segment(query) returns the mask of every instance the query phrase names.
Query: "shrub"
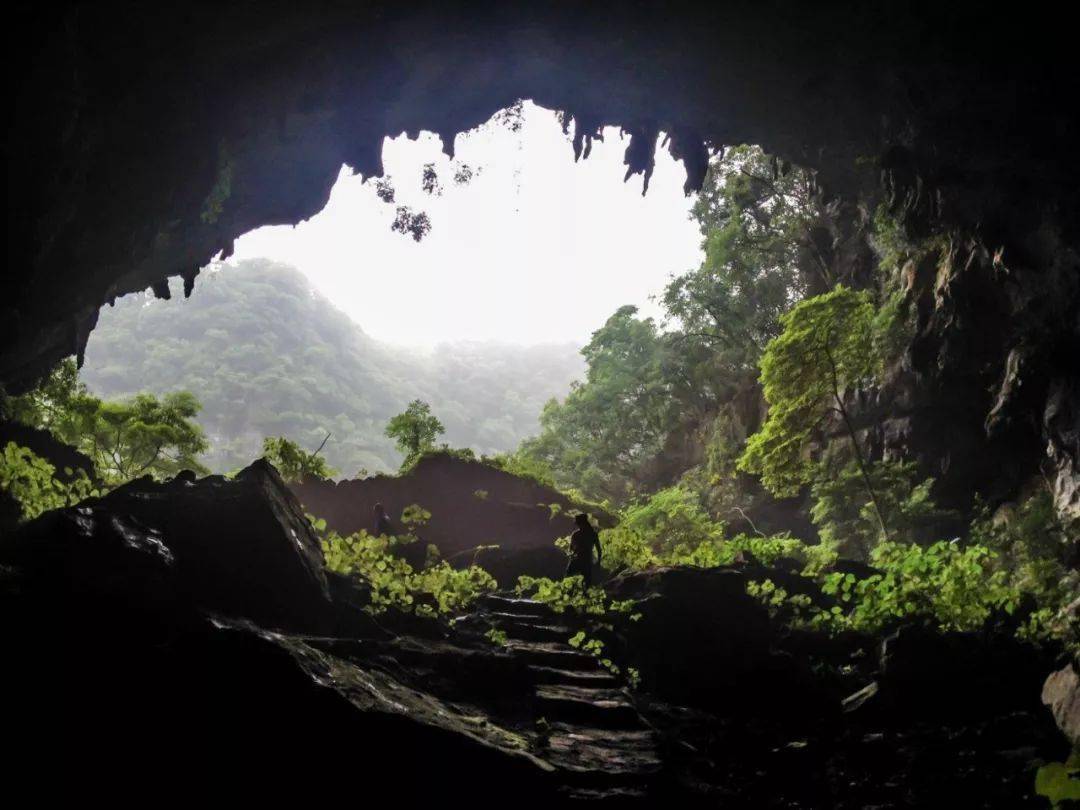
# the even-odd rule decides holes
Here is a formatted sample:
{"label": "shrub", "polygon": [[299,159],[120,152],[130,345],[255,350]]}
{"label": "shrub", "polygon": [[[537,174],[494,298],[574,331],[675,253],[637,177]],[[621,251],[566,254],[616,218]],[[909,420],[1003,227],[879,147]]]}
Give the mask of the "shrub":
{"label": "shrub", "polygon": [[474,565],[464,569],[454,569],[445,561],[435,561],[417,572],[408,562],[392,554],[396,539],[384,536],[376,537],[363,531],[344,537],[332,531],[323,538],[323,549],[327,567],[332,571],[362,580],[371,587],[371,600],[366,609],[375,615],[389,608],[428,617],[451,614],[465,608],[482,594],[497,589],[497,582],[486,570]]}
{"label": "shrub", "polygon": [[21,520],[31,520],[46,511],[65,507],[99,494],[93,483],[84,471],[65,468],[64,472],[66,480],[59,478],[53,465],[30,450],[10,441],[5,446],[0,457],[0,488],[9,493],[19,505]]}

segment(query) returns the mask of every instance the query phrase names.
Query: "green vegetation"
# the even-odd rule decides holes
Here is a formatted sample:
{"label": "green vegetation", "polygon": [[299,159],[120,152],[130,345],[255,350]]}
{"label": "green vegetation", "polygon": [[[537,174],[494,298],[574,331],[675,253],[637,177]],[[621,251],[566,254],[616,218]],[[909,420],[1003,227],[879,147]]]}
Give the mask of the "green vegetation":
{"label": "green vegetation", "polygon": [[[865,466],[865,460],[843,399],[844,391],[872,382],[876,366],[872,345],[872,326],[875,310],[869,294],[838,287],[829,293],[802,301],[781,318],[782,331],[767,347],[761,361],[761,380],[769,407],[767,419],[761,429],[750,438],[739,461],[740,468],[760,476],[763,484],[771,491],[781,496],[797,494],[799,488],[812,480],[815,468],[807,449],[816,429],[830,413],[840,416],[851,440],[860,470]],[[874,499],[872,488],[867,481],[870,498]]]}
{"label": "green vegetation", "polygon": [[159,398],[150,394],[139,394],[127,400],[106,401],[90,394],[79,378],[74,359],[69,358],[61,363],[36,389],[22,396],[4,399],[2,407],[6,416],[27,425],[48,430],[57,439],[76,448],[93,462],[97,477],[111,486],[146,474],[160,479],[172,476],[182,470],[207,472],[197,457],[207,449],[207,439],[194,420],[200,409],[198,401],[188,392],[178,391]]}
{"label": "green vegetation", "polygon": [[19,520],[31,520],[46,511],[71,505],[98,494],[98,490],[83,470],[65,469],[60,476],[54,466],[31,451],[12,442],[7,442],[0,455],[0,489],[12,496],[20,509]]}
{"label": "green vegetation", "polygon": [[311,453],[306,452],[297,444],[283,437],[267,437],[263,443],[263,456],[275,466],[285,481],[292,482],[312,478],[329,479],[338,473],[319,455],[322,445]]}
{"label": "green vegetation", "polygon": [[453,615],[468,607],[476,598],[497,588],[497,583],[487,571],[475,565],[464,569],[454,569],[445,561],[429,560],[423,569],[418,570],[393,552],[400,544],[415,542],[415,538],[376,537],[363,531],[344,537],[332,532],[323,535],[323,548],[327,567],[331,570],[356,579],[370,590],[370,604],[364,609],[377,615],[390,608],[428,618]]}
{"label": "green vegetation", "polygon": [[[834,548],[846,559],[868,560],[872,549],[883,539],[881,524],[887,525],[892,540],[914,543],[930,538],[943,520],[955,517],[950,511],[938,508],[930,497],[934,478],[927,478],[916,484],[917,468],[913,462],[875,462],[866,466],[865,474],[854,460],[841,467],[824,463],[817,471],[811,491],[813,505],[809,514],[818,528],[821,542]],[[875,493],[876,504],[870,500],[870,492]]]}
{"label": "green vegetation", "polygon": [[[586,376],[564,400],[548,402],[541,417],[541,432],[511,456],[514,465],[605,503],[621,518],[618,526],[602,533],[606,562],[618,570],[677,564],[712,566],[751,559],[768,564],[783,557],[836,603],[827,609],[768,580],[750,583],[750,591],[779,616],[832,631],[880,632],[904,621],[921,621],[945,629],[975,629],[993,621],[1012,626],[1024,637],[1066,636],[1063,608],[1080,585],[1064,566],[1069,542],[1055,521],[1048,494],[1043,490],[1011,510],[977,513],[966,531],[959,513],[937,506],[934,480],[912,460],[885,456],[869,441],[879,427],[858,403],[860,393],[877,387],[908,349],[915,317],[902,291],[914,265],[941,253],[940,239],[914,243],[882,208],[874,215],[871,238],[880,265],[874,278],[841,275],[834,253],[836,222],[809,174],[782,165],[752,147],[738,147],[713,163],[693,215],[701,228],[705,258],[700,267],[672,279],[661,297],[667,317],[661,326],[627,306],[616,311],[585,347]],[[818,536],[760,532],[746,512],[798,510],[813,521]],[[567,593],[563,585],[529,583],[536,597],[571,606],[582,615],[596,615],[603,598]],[[835,570],[840,559],[871,565],[860,577]],[[753,532],[728,529],[736,516]]]}
{"label": "green vegetation", "polygon": [[409,467],[424,453],[433,448],[436,438],[446,432],[442,422],[432,414],[430,406],[421,400],[414,400],[408,406],[405,411],[392,417],[385,428],[385,436],[394,439],[399,452],[404,455],[403,468]]}
{"label": "green vegetation", "polygon": [[570,381],[581,374],[582,360],[576,347],[568,345],[523,348],[483,343],[442,344],[426,355],[378,343],[318,293],[296,269],[266,260],[250,260],[203,270],[189,300],[174,287],[171,300],[157,300],[150,293],[125,296],[103,310],[89,341],[82,377],[92,393],[114,400],[146,391],[160,396],[176,390],[190,391],[203,406],[197,417],[211,444],[201,460],[210,470],[223,473],[242,467],[260,455],[264,436],[284,436],[310,452],[329,434],[333,435],[320,454],[329,466],[352,478],[358,471],[393,472],[403,460],[392,439],[383,435],[386,422],[415,398],[430,403],[446,428],[446,440],[456,447],[470,447],[480,454],[507,452],[536,430],[537,418],[547,400],[566,391]]}

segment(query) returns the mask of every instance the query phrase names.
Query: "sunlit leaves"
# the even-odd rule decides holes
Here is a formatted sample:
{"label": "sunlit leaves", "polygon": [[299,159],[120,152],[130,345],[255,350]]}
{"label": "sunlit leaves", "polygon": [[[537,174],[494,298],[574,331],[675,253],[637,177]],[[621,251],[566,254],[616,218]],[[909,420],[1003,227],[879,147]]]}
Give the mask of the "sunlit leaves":
{"label": "sunlit leaves", "polygon": [[28,449],[13,442],[8,442],[0,453],[0,489],[8,493],[19,506],[21,520],[30,520],[47,511],[75,504],[85,499],[100,494],[84,470],[65,470],[63,476],[58,476],[54,466]]}
{"label": "sunlit leaves", "polygon": [[291,482],[312,478],[327,479],[337,474],[320,454],[307,452],[296,443],[283,436],[266,437],[263,442],[263,456],[274,465],[284,480]]}
{"label": "sunlit leaves", "polygon": [[835,400],[848,389],[869,382],[878,368],[873,349],[873,324],[875,309],[869,294],[839,286],[831,292],[802,301],[781,318],[782,333],[768,344],[761,363],[761,379],[769,409],[766,423],[749,441],[739,463],[740,469],[761,475],[762,483],[777,496],[791,496],[812,479],[815,467],[810,443],[822,421],[835,407]]}
{"label": "sunlit leaves", "polygon": [[451,614],[461,611],[484,593],[495,590],[497,583],[488,572],[477,566],[454,570],[446,561],[436,561],[420,570],[415,570],[408,562],[392,553],[396,539],[384,536],[376,537],[362,531],[345,537],[332,532],[323,538],[323,549],[327,568],[344,575],[355,577],[370,587],[370,602],[367,608],[370,613],[380,613],[390,608],[427,617]]}

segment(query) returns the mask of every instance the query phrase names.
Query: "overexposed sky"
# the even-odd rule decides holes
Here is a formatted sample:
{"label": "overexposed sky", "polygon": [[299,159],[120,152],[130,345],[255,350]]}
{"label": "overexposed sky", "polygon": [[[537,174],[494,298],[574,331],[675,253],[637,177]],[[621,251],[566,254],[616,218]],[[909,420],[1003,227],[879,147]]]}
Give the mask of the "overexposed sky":
{"label": "overexposed sky", "polygon": [[[625,141],[616,129],[605,130],[605,142],[595,142],[590,157],[574,164],[572,148],[554,113],[525,102],[521,129],[493,122],[457,137],[455,161],[447,159],[436,136],[424,132],[416,142],[404,136],[384,141],[383,163],[397,195],[391,205],[376,197],[374,179],[367,182],[343,169],[325,209],[301,225],[259,228],[236,240],[236,259],[265,257],[295,265],[319,290],[377,340],[426,348],[444,340],[489,340],[525,344],[572,341],[583,343],[619,305],[636,304],[647,314],[660,315],[648,296],[659,294],[671,274],[682,272],[700,263],[700,235],[687,215],[694,199],[683,196],[684,170],[665,150],[658,151],[656,169],[644,198],[640,175],[623,184]],[[420,242],[390,229],[398,204],[429,213],[432,231]],[[428,195],[420,188],[423,165],[434,162],[442,190],[441,196]],[[480,171],[464,186],[454,183],[455,170],[463,163]]]}

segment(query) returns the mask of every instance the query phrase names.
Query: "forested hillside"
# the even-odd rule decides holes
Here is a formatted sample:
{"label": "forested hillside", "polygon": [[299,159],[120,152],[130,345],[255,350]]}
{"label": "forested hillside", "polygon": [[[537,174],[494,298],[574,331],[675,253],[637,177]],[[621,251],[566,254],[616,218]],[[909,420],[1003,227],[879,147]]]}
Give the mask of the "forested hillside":
{"label": "forested hillside", "polygon": [[[333,435],[322,453],[342,475],[395,470],[402,458],[384,431],[387,420],[417,397],[429,402],[446,427],[445,442],[487,454],[509,450],[535,431],[544,402],[565,392],[584,367],[577,347],[570,345],[523,347],[478,343],[440,345],[428,355],[381,344],[314,290],[296,269],[264,260],[250,260],[203,273],[190,299],[184,300],[177,287],[171,300],[155,300],[151,294],[124,297],[102,312],[88,347],[81,377],[93,393],[112,398],[147,392],[189,391],[203,404],[197,420],[207,432],[210,448],[202,461],[217,472],[245,465],[259,455],[264,436],[285,435],[314,450],[329,431]],[[407,305],[401,304],[401,317],[409,318]]]}

